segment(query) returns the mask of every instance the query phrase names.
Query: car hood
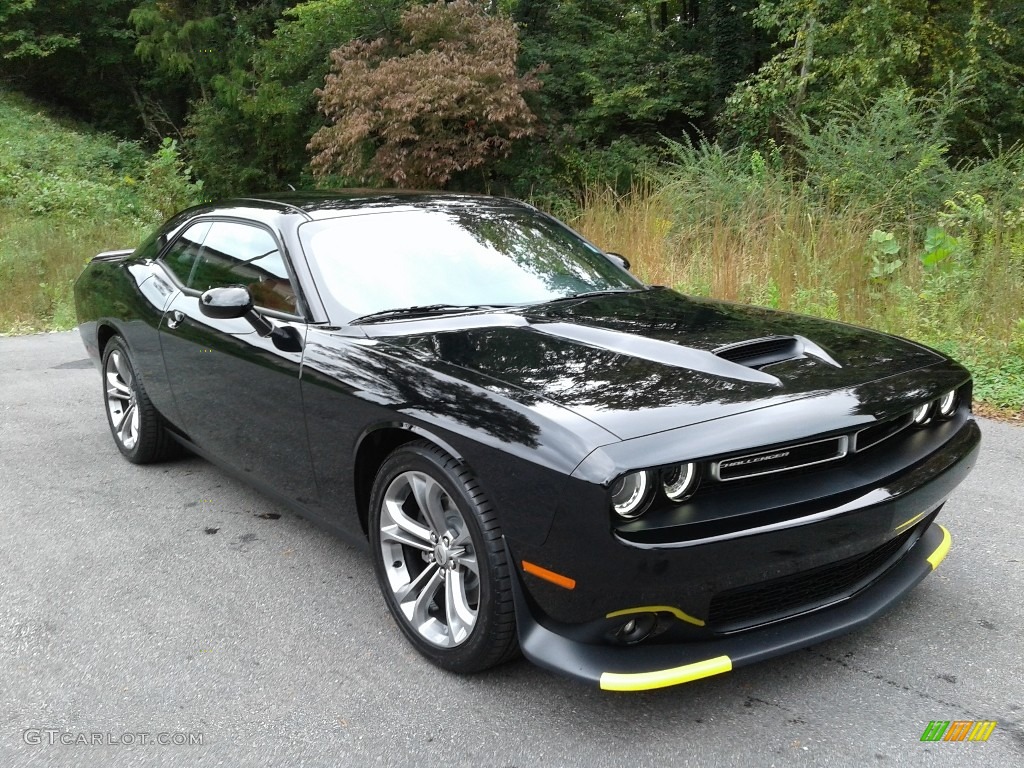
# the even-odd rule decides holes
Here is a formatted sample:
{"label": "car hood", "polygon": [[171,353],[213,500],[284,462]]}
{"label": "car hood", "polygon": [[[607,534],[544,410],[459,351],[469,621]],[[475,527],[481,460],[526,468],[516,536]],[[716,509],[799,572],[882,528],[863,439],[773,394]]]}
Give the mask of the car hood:
{"label": "car hood", "polygon": [[944,360],[937,353],[905,340],[839,323],[741,305],[687,297],[660,287],[641,292],[617,294],[551,304],[519,311],[447,316],[365,326],[366,333],[429,366],[466,369],[574,411],[620,438],[632,438],[889,377]]}

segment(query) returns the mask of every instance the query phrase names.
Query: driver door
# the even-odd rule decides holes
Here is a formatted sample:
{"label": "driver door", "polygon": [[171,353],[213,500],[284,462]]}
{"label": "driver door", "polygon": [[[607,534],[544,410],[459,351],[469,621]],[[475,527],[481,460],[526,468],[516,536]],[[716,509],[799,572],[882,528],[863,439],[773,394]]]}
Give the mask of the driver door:
{"label": "driver door", "polygon": [[[306,329],[297,288],[278,240],[270,230],[249,222],[213,220],[193,258],[179,258],[173,245],[163,260],[185,286],[165,309],[160,328],[161,348],[170,385],[185,431],[199,448],[265,487],[305,504],[317,496],[313,477],[299,383]],[[302,343],[297,351],[280,349],[271,338],[260,337],[245,319],[213,319],[200,313],[199,296],[208,288],[241,285],[248,287],[258,311],[279,326],[292,326]]]}

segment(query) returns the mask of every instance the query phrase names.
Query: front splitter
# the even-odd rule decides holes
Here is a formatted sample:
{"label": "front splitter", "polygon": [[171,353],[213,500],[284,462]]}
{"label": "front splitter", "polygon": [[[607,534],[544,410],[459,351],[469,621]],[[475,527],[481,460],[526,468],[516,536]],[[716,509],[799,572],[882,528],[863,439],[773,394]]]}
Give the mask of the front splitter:
{"label": "front splitter", "polygon": [[517,577],[512,579],[520,646],[524,655],[538,666],[608,690],[637,691],[671,686],[719,674],[837,637],[873,621],[890,608],[938,566],[950,548],[950,535],[943,526],[933,523],[907,553],[868,587],[844,602],[764,627],[708,641],[628,646],[595,645],[570,639],[545,628],[533,614]]}

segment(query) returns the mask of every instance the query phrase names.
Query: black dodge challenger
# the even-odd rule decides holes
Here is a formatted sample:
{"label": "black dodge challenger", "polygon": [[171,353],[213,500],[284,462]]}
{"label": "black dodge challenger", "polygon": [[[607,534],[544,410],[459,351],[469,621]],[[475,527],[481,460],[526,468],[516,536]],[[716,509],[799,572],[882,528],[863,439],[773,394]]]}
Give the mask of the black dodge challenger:
{"label": "black dodge challenger", "polygon": [[717,674],[847,632],[885,611],[942,562],[951,538],[935,517],[976,461],[980,432],[972,416],[969,372],[942,354],[902,339],[833,322],[686,296],[633,278],[623,257],[601,251],[564,225],[522,202],[479,196],[354,191],[345,193],[230,200],[182,211],[132,251],[112,251],[94,257],[74,286],[81,333],[102,374],[102,397],[114,442],[127,460],[147,464],[187,447],[338,533],[368,544],[379,585],[396,623],[419,652],[440,666],[463,673],[481,670],[521,653],[546,668],[617,691],[663,687]]}

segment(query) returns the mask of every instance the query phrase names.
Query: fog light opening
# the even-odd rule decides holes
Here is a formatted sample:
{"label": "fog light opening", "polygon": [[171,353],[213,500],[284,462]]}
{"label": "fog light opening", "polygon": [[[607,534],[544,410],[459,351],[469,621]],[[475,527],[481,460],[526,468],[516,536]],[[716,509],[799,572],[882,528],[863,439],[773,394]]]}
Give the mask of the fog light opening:
{"label": "fog light opening", "polygon": [[658,627],[658,615],[653,613],[642,613],[631,617],[610,633],[610,639],[615,643],[627,645],[634,645],[647,639],[655,633]]}

